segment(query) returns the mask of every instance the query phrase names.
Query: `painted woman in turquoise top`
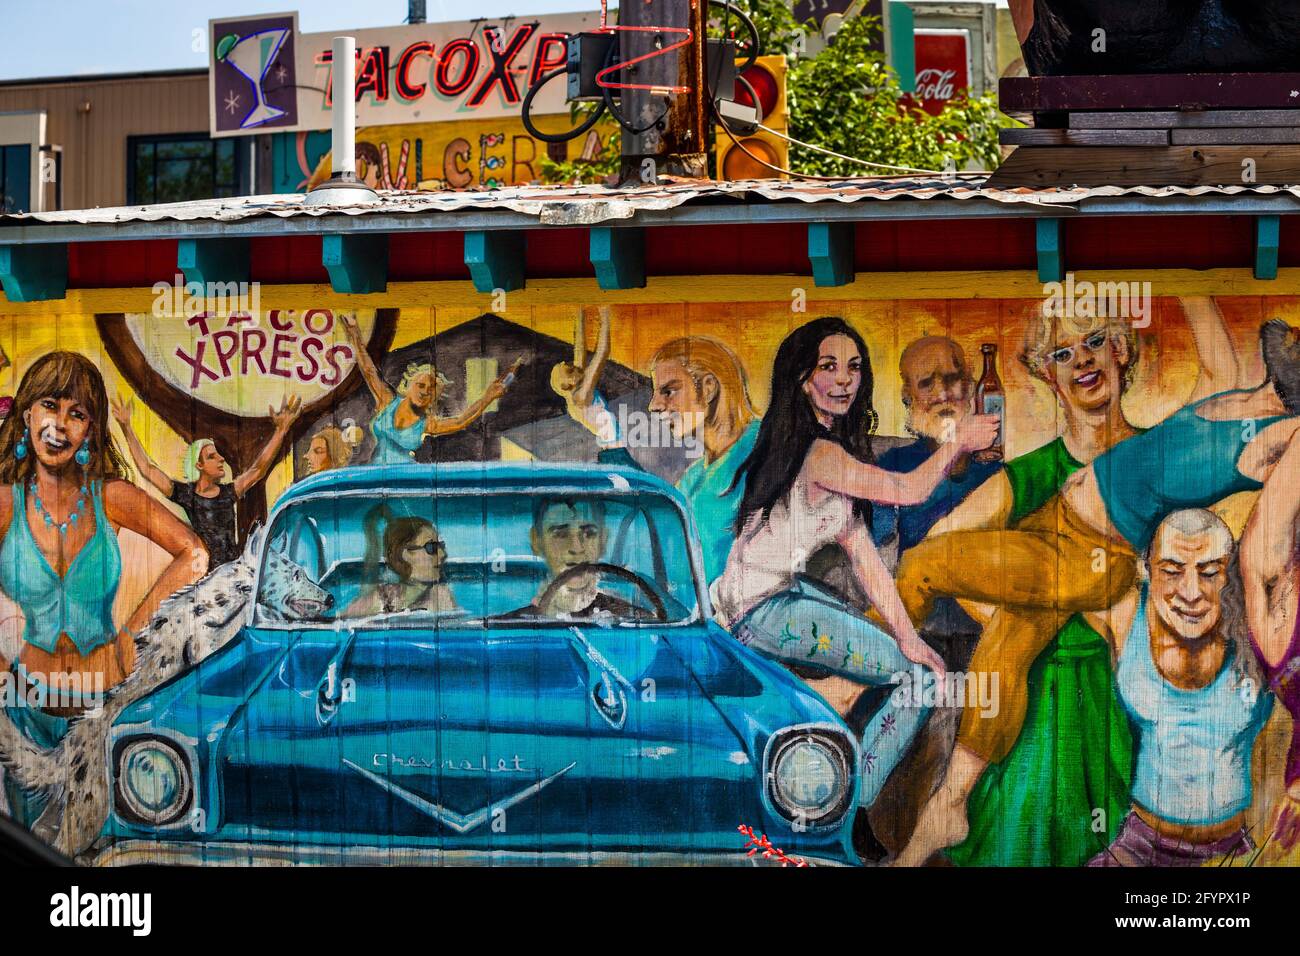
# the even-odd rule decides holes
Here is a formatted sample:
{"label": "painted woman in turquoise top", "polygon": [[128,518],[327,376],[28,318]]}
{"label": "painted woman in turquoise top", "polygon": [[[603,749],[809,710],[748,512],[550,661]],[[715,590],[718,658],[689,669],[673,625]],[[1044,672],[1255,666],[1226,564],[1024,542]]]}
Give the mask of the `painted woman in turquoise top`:
{"label": "painted woman in turquoise top", "polygon": [[463,430],[479,418],[491,404],[503,397],[523,361],[517,360],[508,372],[489,385],[482,396],[455,416],[439,417],[435,411],[448,381],[431,363],[408,365],[395,393],[383,378],[367,350],[354,316],[341,316],[340,320],[353,345],[361,374],[379,409],[370,426],[377,444],[369,464],[392,464],[413,462],[426,436],[440,436]]}
{"label": "painted woman in turquoise top", "polygon": [[[163,505],[124,479],[126,464],[108,432],[108,402],[101,373],[87,357],[61,350],[41,357],[27,370],[18,389],[13,412],[0,428],[0,590],[22,610],[24,621],[22,640],[15,660],[0,659],[17,692],[4,713],[37,745],[52,748],[67,731],[69,719],[98,704],[97,695],[123,681],[135,666],[136,638],[166,596],[197,580],[206,570],[209,559],[200,539]],[[113,604],[124,569],[116,533],[125,527],[161,546],[173,558],[120,628],[113,622]],[[5,792],[10,816],[30,827],[44,803],[45,796],[24,792],[6,779]],[[65,696],[62,687],[79,691]]]}

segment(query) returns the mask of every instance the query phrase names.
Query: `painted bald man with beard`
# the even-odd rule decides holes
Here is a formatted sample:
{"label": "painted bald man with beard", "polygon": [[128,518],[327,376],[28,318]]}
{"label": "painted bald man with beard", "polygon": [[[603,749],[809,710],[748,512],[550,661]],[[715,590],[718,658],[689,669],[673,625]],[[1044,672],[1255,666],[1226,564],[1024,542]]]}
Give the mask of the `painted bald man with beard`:
{"label": "painted bald man with beard", "polygon": [[[962,348],[952,339],[941,336],[925,336],[910,343],[901,354],[902,400],[908,411],[908,428],[917,440],[881,453],[878,466],[893,472],[910,472],[933,454],[940,443],[951,438],[957,424],[971,414],[974,380]],[[873,509],[872,535],[878,546],[889,546],[896,536],[899,555],[924,538],[934,524],[958,506],[972,492],[1002,467],[1001,462],[979,462],[966,455],[956,463],[928,500],[915,506]]]}

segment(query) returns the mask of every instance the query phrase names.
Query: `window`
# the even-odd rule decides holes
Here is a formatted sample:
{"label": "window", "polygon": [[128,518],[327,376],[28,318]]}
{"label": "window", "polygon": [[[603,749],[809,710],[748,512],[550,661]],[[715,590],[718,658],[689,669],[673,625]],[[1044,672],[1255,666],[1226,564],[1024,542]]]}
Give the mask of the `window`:
{"label": "window", "polygon": [[314,494],[283,509],[273,525],[264,554],[259,601],[261,620],[333,627],[340,621],[366,621],[366,626],[399,626],[403,620],[428,628],[434,618],[440,626],[568,626],[573,619],[605,622],[602,626],[686,623],[698,610],[688,534],[677,506],[664,495],[631,492],[579,493],[560,488],[553,492],[543,488],[529,493],[465,491],[445,494],[377,492],[371,495]]}
{"label": "window", "polygon": [[235,196],[240,193],[243,152],[238,147],[244,141],[231,138],[216,140],[200,133],[157,137],[129,137],[128,142],[128,204],[166,203]]}
{"label": "window", "polygon": [[0,146],[0,210],[7,213],[28,211],[30,207],[30,146],[26,144]]}

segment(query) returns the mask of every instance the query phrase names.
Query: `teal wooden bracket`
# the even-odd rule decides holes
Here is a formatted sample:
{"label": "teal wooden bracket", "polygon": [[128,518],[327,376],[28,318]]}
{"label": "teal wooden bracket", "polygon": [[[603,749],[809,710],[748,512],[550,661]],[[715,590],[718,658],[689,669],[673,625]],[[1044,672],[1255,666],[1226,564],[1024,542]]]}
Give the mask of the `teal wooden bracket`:
{"label": "teal wooden bracket", "polygon": [[67,287],[67,243],[0,245],[0,282],[9,302],[27,302],[65,299]]}
{"label": "teal wooden bracket", "polygon": [[332,287],[335,292],[345,294],[379,293],[386,291],[389,251],[388,235],[384,233],[364,234],[327,234],[322,237],[322,262],[330,277]]}
{"label": "teal wooden bracket", "polygon": [[594,269],[599,288],[606,290],[641,288],[646,286],[644,229],[635,227],[617,228],[598,227],[590,229],[589,244],[589,256]]}
{"label": "teal wooden bracket", "polygon": [[890,59],[890,64],[897,75],[901,91],[905,93],[914,93],[916,88],[915,44],[915,29],[913,9],[906,3],[892,0],[888,4],[888,40]]}
{"label": "teal wooden bracket", "polygon": [[1280,239],[1280,216],[1274,215],[1256,216],[1255,225],[1255,252],[1254,275],[1255,279],[1270,280],[1276,279],[1278,274]]}
{"label": "teal wooden bracket", "polygon": [[512,291],[523,289],[525,285],[525,238],[522,232],[512,231],[466,231],[464,235],[464,261],[469,270],[476,291],[490,294],[497,290]]}
{"label": "teal wooden bracket", "polygon": [[1037,219],[1036,224],[1036,236],[1037,268],[1039,281],[1044,283],[1064,281],[1064,259],[1062,249],[1061,224],[1059,219]]}
{"label": "teal wooden bracket", "polygon": [[180,239],[177,246],[177,267],[184,276],[186,284],[198,283],[206,289],[214,283],[247,283],[250,279],[250,264],[249,243],[246,238],[227,238],[223,239]]}
{"label": "teal wooden bracket", "polygon": [[832,223],[813,222],[808,224],[808,253],[816,286],[840,286],[852,283],[856,275],[854,266],[855,242],[854,224],[850,222]]}

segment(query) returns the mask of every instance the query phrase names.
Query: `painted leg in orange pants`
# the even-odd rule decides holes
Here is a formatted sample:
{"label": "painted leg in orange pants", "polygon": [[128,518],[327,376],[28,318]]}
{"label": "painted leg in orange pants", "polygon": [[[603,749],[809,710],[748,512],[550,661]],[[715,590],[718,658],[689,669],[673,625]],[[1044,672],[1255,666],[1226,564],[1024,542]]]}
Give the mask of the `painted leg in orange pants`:
{"label": "painted leg in orange pants", "polygon": [[1060,500],[1055,498],[1013,530],[963,531],[928,539],[907,552],[897,574],[899,590],[911,619],[922,627],[937,597],[945,595],[998,607],[972,656],[970,672],[988,674],[996,705],[988,714],[969,708],[963,713],[957,741],[944,781],[923,810],[911,840],[899,856],[896,865],[921,865],[934,853],[963,839],[967,833],[966,800],[988,763],[1003,759],[1018,738],[1026,712],[1028,675],[1034,661],[1072,613],[1110,608],[1134,585],[1137,564],[1132,550],[1084,523]]}

